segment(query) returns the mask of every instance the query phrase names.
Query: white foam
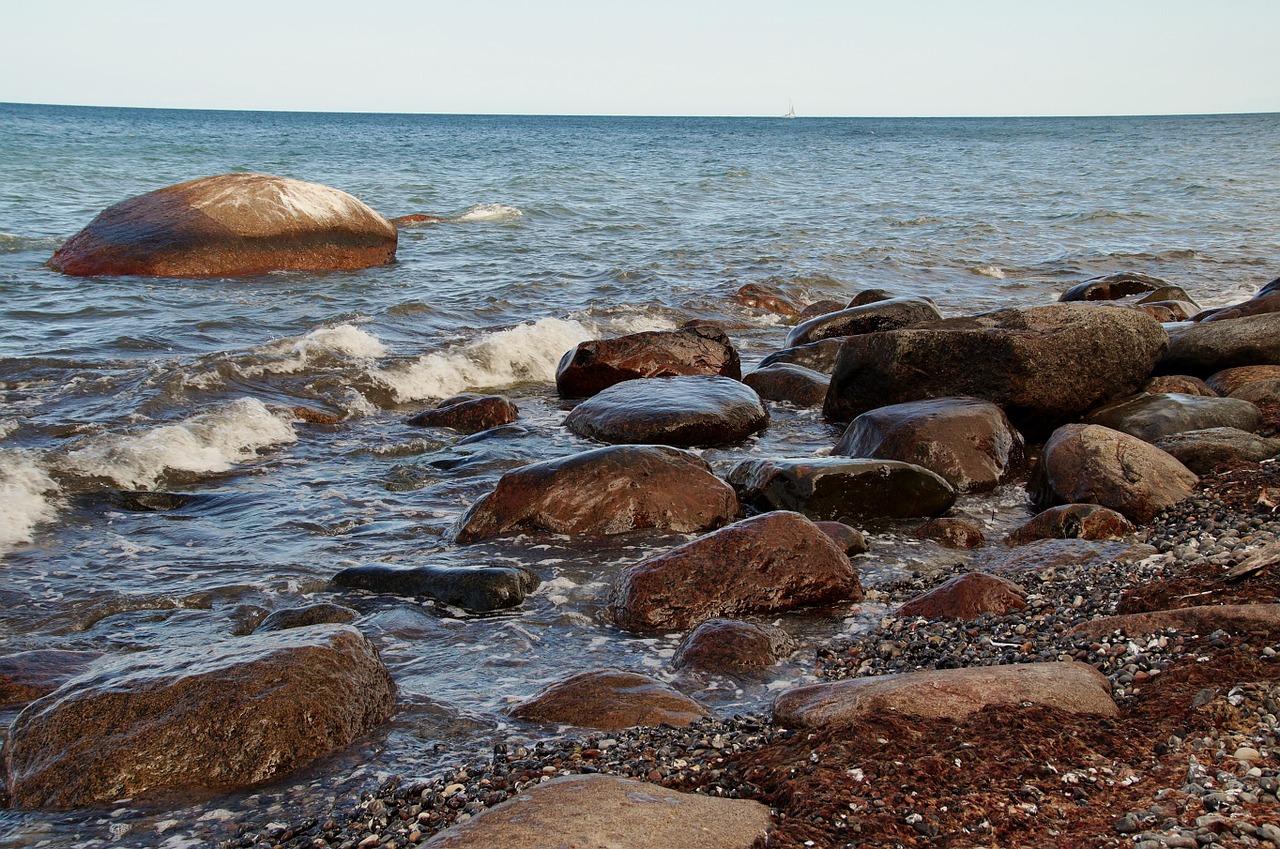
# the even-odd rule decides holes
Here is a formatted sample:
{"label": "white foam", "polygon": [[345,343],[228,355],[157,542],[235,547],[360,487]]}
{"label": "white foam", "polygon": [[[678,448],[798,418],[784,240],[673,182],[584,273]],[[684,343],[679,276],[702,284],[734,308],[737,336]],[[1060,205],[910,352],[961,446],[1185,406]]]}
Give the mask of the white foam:
{"label": "white foam", "polygon": [[105,478],[124,488],[145,489],[155,487],[164,473],[171,470],[198,473],[224,472],[255,457],[260,449],[296,442],[296,435],[290,424],[274,415],[258,399],[242,398],[191,417],[183,422],[128,434],[108,434],[92,438],[85,446],[72,451],[58,460],[59,469],[68,474],[88,478]]}
{"label": "white foam", "polygon": [[466,211],[453,218],[452,221],[461,223],[505,221],[523,217],[523,212],[516,207],[496,203],[475,205]]}
{"label": "white foam", "polygon": [[256,352],[269,361],[240,367],[239,371],[245,376],[252,377],[264,374],[295,374],[303,371],[318,360],[334,358],[347,358],[359,360],[371,360],[387,355],[386,346],[375,336],[351,324],[319,328],[299,337],[290,337],[268,343]]}
{"label": "white foam", "polygon": [[31,542],[36,525],[53,521],[57,514],[59,488],[31,454],[15,450],[0,450],[0,555],[18,544]]}
{"label": "white foam", "polygon": [[1006,279],[1007,275],[1005,271],[998,266],[992,265],[982,265],[972,269],[973,273],[983,277],[998,279]]}
{"label": "white foam", "polygon": [[13,419],[0,421],[0,439],[5,438],[19,429],[20,425],[18,421]]}

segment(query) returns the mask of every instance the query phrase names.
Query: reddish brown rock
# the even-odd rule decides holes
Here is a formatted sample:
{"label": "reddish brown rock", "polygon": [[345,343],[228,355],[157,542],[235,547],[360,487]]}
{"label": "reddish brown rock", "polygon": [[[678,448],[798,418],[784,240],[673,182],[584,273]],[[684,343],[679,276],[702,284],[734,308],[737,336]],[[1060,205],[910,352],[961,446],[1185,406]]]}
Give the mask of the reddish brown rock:
{"label": "reddish brown rock", "polygon": [[1159,512],[1191,494],[1199,478],[1169,454],[1135,437],[1099,425],[1073,424],[1057,429],[1048,442],[1027,486],[1034,502],[1043,509],[1063,503],[1096,503],[1116,510],[1135,523],[1147,523]]}
{"label": "reddish brown rock", "polygon": [[433,224],[445,221],[444,217],[428,214],[416,213],[397,217],[390,220],[392,224],[398,228],[410,228],[429,224]]}
{"label": "reddish brown rock", "polygon": [[[1240,429],[1228,427],[1219,427],[1174,434],[1154,441],[1154,445],[1174,457],[1197,475],[1208,475],[1221,465],[1258,462],[1280,456],[1280,440],[1268,439]],[[1259,385],[1264,382],[1252,383],[1240,391]]]}
{"label": "reddish brown rock", "polygon": [[1280,402],[1280,379],[1269,379],[1252,381],[1242,386],[1230,393],[1229,398],[1248,402],[1254,404],[1272,404]]}
{"label": "reddish brown rock", "polygon": [[868,289],[857,293],[848,303],[847,308],[863,306],[873,303],[889,300],[896,296],[887,290],[881,289]]}
{"label": "reddish brown rock", "polygon": [[861,531],[841,522],[820,520],[815,522],[816,526],[826,534],[850,557],[867,552],[869,547],[866,537]]}
{"label": "reddish brown rock", "polygon": [[1206,379],[1206,384],[1221,395],[1228,396],[1251,382],[1272,379],[1280,379],[1280,365],[1259,365],[1228,368],[1215,373]]}
{"label": "reddish brown rock", "polygon": [[1014,577],[1045,572],[1051,569],[1086,568],[1093,564],[1128,562],[1141,560],[1158,553],[1154,547],[1140,543],[1076,539],[1042,539],[1002,552],[981,553],[973,562],[973,567],[995,574]]}
{"label": "reddish brown rock", "polygon": [[462,516],[452,534],[460,544],[501,535],[531,532],[595,535],[609,535],[650,528],[679,533],[695,533],[722,526],[738,515],[739,507],[733,488],[710,472],[710,465],[692,453],[660,446],[611,446],[526,466],[503,475],[494,491],[481,498]]}
{"label": "reddish brown rock", "polygon": [[1048,706],[1071,713],[1113,716],[1118,714],[1107,679],[1091,665],[1077,662],[1055,662],[929,670],[908,673],[849,679],[800,687],[782,693],[773,706],[774,723],[784,727],[807,728],[851,724],[863,718],[888,714],[959,720],[988,706],[1030,703]]}
{"label": "reddish brown rock", "polygon": [[1184,375],[1165,375],[1153,377],[1144,384],[1140,391],[1147,394],[1174,393],[1212,397],[1220,395],[1201,378]]}
{"label": "reddish brown rock", "polygon": [[1210,322],[1228,320],[1280,311],[1280,292],[1273,292],[1268,294],[1258,295],[1250,300],[1216,310],[1201,320],[1205,322]]}
{"label": "reddish brown rock", "polygon": [[724,332],[713,326],[699,325],[673,331],[648,331],[606,340],[582,342],[563,356],[557,370],[556,381],[558,394],[565,398],[583,398],[592,396],[612,385],[633,379],[690,375],[719,375],[737,380],[741,378],[740,357]]}
{"label": "reddish brown rock", "polygon": [[813,317],[792,328],[786,339],[786,346],[790,348],[826,339],[900,328],[940,319],[941,315],[932,301],[924,298],[892,298],[843,309]]}
{"label": "reddish brown rock", "polygon": [[1043,511],[1007,535],[1003,541],[1010,546],[1020,546],[1042,539],[1065,539],[1104,540],[1128,537],[1136,531],[1134,525],[1119,512],[1094,504],[1066,504]]}
{"label": "reddish brown rock", "polygon": [[407,423],[414,426],[449,428],[465,434],[475,433],[517,421],[520,414],[516,405],[502,396],[463,394],[441,401],[435,409],[425,411],[408,419]]}
{"label": "reddish brown rock", "polygon": [[843,340],[838,337],[782,350],[767,355],[760,363],[756,370],[761,370],[778,364],[791,364],[810,369],[828,376],[830,375]]}
{"label": "reddish brown rock", "polygon": [[942,517],[934,519],[914,529],[912,534],[918,538],[932,540],[947,548],[956,549],[972,549],[981,546],[985,541],[985,536],[980,527],[973,523],[962,519]]}
{"label": "reddish brown rock", "polygon": [[845,308],[844,302],[828,299],[823,299],[807,305],[802,309],[798,317],[802,321],[819,316],[828,314],[839,311]]}
{"label": "reddish brown rock", "polygon": [[1255,631],[1274,632],[1280,631],[1280,604],[1233,605],[1202,606],[1124,615],[1100,617],[1073,627],[1072,632],[1096,638],[1119,631],[1131,637],[1149,636],[1171,628],[1187,634],[1208,634],[1218,630],[1234,633],[1247,633]]}
{"label": "reddish brown rock", "polygon": [[1084,421],[1127,433],[1149,442],[1183,432],[1210,428],[1229,427],[1251,432],[1257,429],[1261,423],[1261,412],[1252,403],[1234,398],[1210,397],[1172,393],[1154,395],[1142,394],[1116,401],[1090,412]]}
{"label": "reddish brown rock", "polygon": [[68,680],[85,671],[102,654],[95,652],[55,650],[31,650],[0,657],[0,708],[8,708],[29,703],[55,690]]}
{"label": "reddish brown rock", "polygon": [[611,444],[653,444],[680,447],[712,447],[738,442],[768,426],[770,416],[755,391],[740,381],[718,376],[690,375],[686,376],[630,380],[608,387],[577,405],[565,419],[565,425],[580,436]]}
{"label": "reddish brown rock", "polygon": [[672,660],[673,668],[691,667],[701,671],[726,674],[738,674],[769,667],[796,650],[797,644],[786,632],[776,626],[728,619],[714,618],[702,622],[681,641]]}
{"label": "reddish brown rock", "polygon": [[685,727],[710,713],[693,699],[647,676],[614,669],[604,669],[580,673],[547,688],[533,698],[511,709],[511,715],[527,721],[571,725],[578,727],[614,730],[643,725],[652,726],[667,724],[677,727]]}
{"label": "reddish brown rock", "polygon": [[225,174],[170,186],[122,202],[103,211],[88,226],[66,242],[48,262],[51,268],[72,276],[133,276],[189,278],[256,275],[278,270],[319,271],[356,269],[387,264],[395,259],[397,232],[391,223],[352,196],[324,185],[258,174]]}
{"label": "reddish brown rock", "polygon": [[1105,276],[1092,278],[1070,288],[1060,296],[1059,300],[1063,302],[1106,300],[1116,300],[1133,296],[1143,296],[1157,291],[1169,285],[1167,281],[1160,278],[1138,273],[1121,272]]}
{"label": "reddish brown rock", "polygon": [[1280,365],[1280,313],[1267,313],[1219,321],[1208,321],[1182,326],[1175,326],[1170,329],[1168,350],[1156,365],[1157,374],[1189,374],[1199,376],[1211,375],[1229,368],[1260,365]]}
{"label": "reddish brown rock", "polygon": [[744,376],[743,382],[757,393],[761,399],[790,403],[800,407],[820,406],[824,401],[829,383],[828,375],[805,367],[786,363],[779,363],[758,369]]}
{"label": "reddish brown rock", "polygon": [[829,605],[861,600],[864,596],[857,572],[840,548],[810,521],[795,513],[779,511],[750,518],[629,566],[620,574],[607,610],[622,628],[638,631],[681,631],[710,618],[774,614],[799,607]]}
{"label": "reddish brown rock", "polygon": [[780,290],[775,287],[757,283],[749,283],[741,286],[733,296],[734,301],[748,307],[780,315],[791,316],[799,314],[800,308]]}
{"label": "reddish brown rock", "polygon": [[1024,467],[1025,443],[1001,409],[993,403],[973,398],[945,397],[885,406],[861,414],[850,424],[833,450],[834,455],[904,461],[926,468],[940,475],[959,491],[987,491],[1006,481]]}
{"label": "reddish brown rock", "polygon": [[5,752],[4,773],[11,799],[17,807],[67,808],[107,804],[119,799],[201,789],[224,792],[272,781],[319,757],[341,748],[387,719],[394,704],[394,686],[374,647],[358,631],[346,625],[320,625],[228,640],[211,645],[137,652],[104,662],[28,706],[13,723]]}
{"label": "reddish brown rock", "polygon": [[905,603],[897,610],[897,615],[903,617],[975,619],[984,614],[1001,615],[1026,608],[1025,592],[1021,587],[1007,580],[986,573],[972,572],[951,579],[936,588]]}

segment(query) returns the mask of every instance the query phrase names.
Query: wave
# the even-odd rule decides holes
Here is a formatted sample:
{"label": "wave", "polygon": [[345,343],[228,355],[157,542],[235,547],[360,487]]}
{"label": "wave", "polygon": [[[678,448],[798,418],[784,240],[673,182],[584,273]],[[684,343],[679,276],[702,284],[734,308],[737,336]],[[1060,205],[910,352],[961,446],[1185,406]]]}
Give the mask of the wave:
{"label": "wave", "polygon": [[448,220],[460,223],[508,221],[523,217],[524,213],[516,207],[497,203],[479,204]]}
{"label": "wave", "polygon": [[971,269],[973,273],[979,276],[995,279],[1006,279],[1007,275],[1006,271],[998,266],[994,265],[982,265]]}
{"label": "wave", "polygon": [[34,529],[40,524],[51,522],[57,517],[60,491],[58,485],[40,465],[34,456],[27,452],[15,450],[0,450],[0,556],[17,545],[32,541]]}
{"label": "wave", "polygon": [[0,254],[9,253],[14,253],[31,250],[54,251],[63,244],[61,239],[42,237],[27,237],[0,231]]}
{"label": "wave", "polygon": [[297,374],[319,364],[337,359],[373,360],[384,356],[388,353],[384,344],[373,335],[351,324],[342,324],[334,326],[318,328],[302,336],[285,338],[271,342],[253,351],[254,356],[264,358],[263,362],[240,366],[238,370],[244,377],[256,377],[265,374]]}

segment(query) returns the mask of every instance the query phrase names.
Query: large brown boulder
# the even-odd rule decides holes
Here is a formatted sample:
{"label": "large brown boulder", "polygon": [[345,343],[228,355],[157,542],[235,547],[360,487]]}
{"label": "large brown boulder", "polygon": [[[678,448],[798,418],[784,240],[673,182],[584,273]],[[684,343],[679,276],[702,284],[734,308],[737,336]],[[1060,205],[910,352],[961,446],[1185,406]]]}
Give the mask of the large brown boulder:
{"label": "large brown boulder", "polygon": [[66,242],[48,262],[53,269],[75,276],[215,277],[257,275],[277,270],[320,271],[356,269],[387,264],[395,259],[397,231],[389,221],[347,193],[322,185],[260,174],[224,174],[170,186],[122,202],[103,211],[88,226]]}
{"label": "large brown boulder", "polygon": [[0,709],[27,704],[55,690],[68,680],[84,672],[101,654],[97,652],[43,649],[26,651],[0,657]]}
{"label": "large brown boulder", "polygon": [[972,620],[984,614],[1001,615],[1026,608],[1025,592],[1021,587],[1005,579],[979,572],[971,572],[950,579],[941,585],[906,602],[896,611],[899,617],[948,618]]}
{"label": "large brown boulder", "polygon": [[393,709],[395,688],[373,645],[349,625],[323,625],[237,638],[200,647],[151,650],[104,662],[28,706],[13,723],[4,756],[5,779],[12,802],[19,807],[67,808],[106,804],[125,797],[152,796],[180,790],[204,789],[222,792],[257,785],[281,777],[315,759],[343,747],[384,721]]}
{"label": "large brown boulder", "polygon": [[849,724],[865,718],[889,714],[958,720],[989,706],[1015,706],[1027,701],[1072,713],[1114,716],[1118,714],[1107,679],[1091,665],[1074,661],[926,670],[907,673],[850,679],[799,687],[782,693],[773,705],[774,723],[786,727],[818,727]]}
{"label": "large brown boulder", "polygon": [[828,375],[803,366],[787,363],[778,363],[749,372],[743,378],[743,383],[753,389],[762,399],[789,403],[801,407],[818,407],[824,402],[829,384]]}
{"label": "large brown boulder", "polygon": [[718,375],[738,380],[741,376],[740,356],[724,332],[714,326],[696,325],[673,331],[648,331],[605,340],[582,342],[563,356],[557,369],[556,382],[558,394],[565,398],[582,398],[591,396],[612,385],[633,379],[690,375]]}
{"label": "large brown boulder", "polygon": [[1260,365],[1227,368],[1213,374],[1206,379],[1206,384],[1221,396],[1230,396],[1236,391],[1253,382],[1272,379],[1280,379],[1280,365]]}
{"label": "large brown boulder", "polygon": [[962,395],[986,399],[1002,407],[1019,432],[1035,438],[1112,399],[1131,394],[1147,379],[1166,344],[1163,326],[1143,313],[1115,307],[1068,303],[1022,309],[1005,309],[973,317],[949,319],[911,328],[848,337],[839,352],[823,413],[832,422],[846,422],[875,407],[931,398]]}
{"label": "large brown boulder", "polygon": [[973,398],[947,397],[897,404],[878,408],[859,415],[848,427],[833,450],[834,455],[904,461],[938,473],[960,492],[990,490],[1022,470],[1025,454],[1025,443],[1001,409],[993,403]]}
{"label": "large brown boulder", "polygon": [[755,391],[740,381],[718,376],[692,375],[688,376],[630,380],[608,387],[575,407],[565,419],[565,425],[580,436],[612,444],[658,444],[679,447],[707,447],[731,444],[767,427],[770,416]]}
{"label": "large brown boulder", "polygon": [[678,669],[689,667],[700,671],[725,674],[738,674],[769,667],[796,650],[797,644],[787,633],[777,626],[731,619],[713,618],[703,621],[682,640],[672,659],[672,667]]}
{"label": "large brown boulder", "polygon": [[861,600],[864,596],[856,569],[833,540],[802,515],[783,511],[752,517],[631,565],[620,574],[607,610],[617,624],[635,631],[681,631],[710,618],[773,614],[804,606],[821,606]]}
{"label": "large brown boulder", "polygon": [[1210,428],[1228,427],[1251,432],[1257,429],[1261,423],[1261,413],[1254,404],[1240,399],[1169,393],[1156,394],[1142,394],[1105,405],[1091,412],[1084,421],[1091,424],[1097,424],[1132,435],[1149,442],[1179,433]]}
{"label": "large brown boulder", "polygon": [[692,453],[661,446],[611,446],[526,466],[503,474],[494,491],[478,500],[460,519],[451,535],[461,544],[496,536],[529,532],[595,535],[609,535],[650,528],[679,533],[695,533],[717,528],[732,520],[740,510],[733,488],[711,473],[709,464]]}
{"label": "large brown boulder", "polygon": [[697,720],[710,715],[698,702],[666,685],[644,675],[613,669],[604,669],[580,673],[548,687],[535,696],[511,709],[511,715],[532,722],[551,723],[606,730],[616,730],[642,725],[653,726],[664,724],[683,728]]}
{"label": "large brown boulder", "polygon": [[1227,320],[1208,322],[1176,327],[1170,330],[1168,350],[1155,367],[1159,373],[1207,376],[1229,368],[1259,365],[1280,365],[1280,313],[1268,313]]}
{"label": "large brown boulder", "polygon": [[528,787],[507,801],[435,835],[423,845],[429,849],[651,849],[674,846],[683,849],[749,849],[766,844],[771,822],[769,808],[759,802],[676,792],[658,785],[626,778],[602,775],[570,775]]}
{"label": "large brown boulder", "polygon": [[728,479],[743,501],[761,510],[790,510],[802,513],[812,519],[846,522],[880,518],[891,519],[935,517],[949,510],[956,500],[955,490],[944,478],[928,469],[901,461],[831,457],[811,458],[776,458],[742,461],[729,472]]}
{"label": "large brown boulder", "polygon": [[1155,440],[1153,444],[1177,459],[1193,472],[1199,475],[1207,475],[1220,465],[1244,462],[1258,462],[1280,456],[1280,440],[1264,438],[1253,433],[1230,427],[1216,427],[1202,430],[1193,430],[1175,434]]}
{"label": "large brown boulder", "polygon": [[1095,503],[1116,510],[1135,523],[1147,523],[1159,512],[1191,494],[1200,478],[1169,454],[1136,437],[1098,425],[1074,424],[1061,427],[1052,434],[1027,486],[1035,504],[1043,509],[1065,503]]}
{"label": "large brown boulder", "polygon": [[786,347],[791,348],[826,339],[901,328],[924,322],[935,321],[942,317],[935,304],[928,299],[903,297],[877,301],[817,316],[792,328],[786,339]]}

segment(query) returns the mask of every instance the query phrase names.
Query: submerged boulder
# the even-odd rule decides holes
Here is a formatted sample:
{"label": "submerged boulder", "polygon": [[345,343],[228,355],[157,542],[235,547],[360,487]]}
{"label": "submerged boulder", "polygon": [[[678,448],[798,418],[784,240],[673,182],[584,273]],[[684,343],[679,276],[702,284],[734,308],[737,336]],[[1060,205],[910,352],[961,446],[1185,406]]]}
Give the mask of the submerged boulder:
{"label": "submerged boulder", "polygon": [[583,398],[592,396],[615,384],[635,379],[689,375],[717,375],[738,380],[741,376],[740,356],[724,332],[713,325],[694,325],[674,331],[648,331],[610,339],[582,342],[563,356],[558,366],[556,377],[557,393],[564,398]]}
{"label": "submerged boulder", "polygon": [[216,644],[138,652],[103,662],[28,706],[14,721],[5,750],[4,772],[9,796],[17,807],[67,808],[109,804],[119,799],[198,789],[225,792],[269,782],[346,745],[387,719],[394,704],[394,683],[372,644],[350,625],[323,625],[231,639]]}
{"label": "submerged boulder", "polygon": [[689,376],[632,380],[610,386],[576,406],[565,419],[565,425],[580,436],[613,444],[658,444],[679,447],[704,447],[732,444],[768,426],[769,415],[755,391],[740,381],[718,376],[694,375]]}
{"label": "submerged boulder", "polygon": [[341,570],[331,580],[337,586],[411,597],[428,597],[447,604],[473,611],[493,611],[517,606],[542,582],[533,572],[520,566],[448,566],[432,564],[408,568],[377,564],[370,564]]}
{"label": "submerged boulder", "polygon": [[738,515],[739,507],[733,488],[710,472],[710,465],[692,453],[663,446],[611,446],[526,466],[503,474],[494,491],[478,500],[461,518],[452,533],[458,543],[468,543],[500,535],[530,532],[597,535],[610,535],[645,529],[683,533],[703,532],[724,525]]}
{"label": "submerged boulder", "polygon": [[541,692],[511,709],[511,715],[532,722],[551,723],[606,730],[618,730],[635,726],[668,724],[677,727],[684,727],[711,714],[695,700],[647,676],[615,669],[603,669],[580,673],[548,687]]}
{"label": "submerged boulder", "polygon": [[45,649],[20,652],[0,657],[0,709],[26,704],[55,690],[68,680],[84,672],[101,654],[97,652]]}
{"label": "submerged boulder", "polygon": [[112,276],[127,275],[188,278],[255,275],[277,270],[316,271],[359,269],[393,262],[397,245],[397,230],[389,221],[347,193],[323,185],[267,175],[241,173],[207,177],[164,188],[121,202],[103,211],[88,226],[66,242],[48,262],[51,268],[73,276]]}

